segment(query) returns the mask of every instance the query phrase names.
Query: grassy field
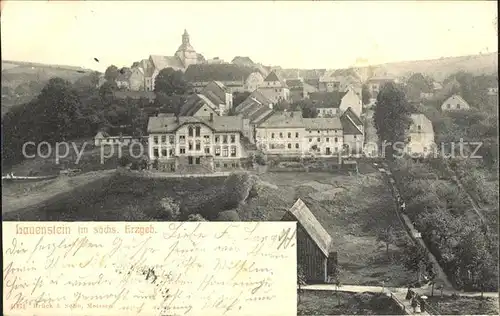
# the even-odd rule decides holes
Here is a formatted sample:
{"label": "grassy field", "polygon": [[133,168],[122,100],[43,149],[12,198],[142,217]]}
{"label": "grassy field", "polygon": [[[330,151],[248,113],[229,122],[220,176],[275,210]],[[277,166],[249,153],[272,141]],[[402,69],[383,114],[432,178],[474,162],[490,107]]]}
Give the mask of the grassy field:
{"label": "grassy field", "polygon": [[375,294],[371,293],[347,293],[343,292],[337,293],[329,291],[306,291],[300,295],[300,300],[297,307],[297,315],[399,315],[403,314],[399,307],[386,295],[379,293]]}
{"label": "grassy field", "polygon": [[343,272],[341,279],[344,284],[373,285],[380,285],[383,280],[387,286],[405,286],[413,279],[414,275],[405,270],[400,263],[401,249],[391,244],[389,250],[390,260],[387,256],[384,244],[377,241],[377,235],[390,225],[398,237],[407,238],[402,225],[397,218],[391,194],[378,172],[371,172],[357,176],[334,175],[326,173],[267,173],[260,176],[263,181],[278,188],[279,197],[273,200],[278,201],[271,220],[278,219],[284,212],[279,210],[290,207],[297,198],[301,198],[308,206],[332,237],[338,253],[339,263]]}
{"label": "grassy field", "polygon": [[457,298],[449,297],[439,297],[435,296],[433,297],[429,297],[428,301],[431,306],[435,310],[441,315],[499,315],[498,299],[490,298],[485,298],[482,301],[480,297],[461,297]]}

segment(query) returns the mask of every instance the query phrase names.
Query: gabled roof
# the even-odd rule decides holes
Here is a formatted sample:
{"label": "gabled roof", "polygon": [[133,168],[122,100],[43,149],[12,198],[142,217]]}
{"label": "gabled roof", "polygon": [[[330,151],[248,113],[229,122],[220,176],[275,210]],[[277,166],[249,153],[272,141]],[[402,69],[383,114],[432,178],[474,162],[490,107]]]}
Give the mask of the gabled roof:
{"label": "gabled roof", "polygon": [[236,112],[239,113],[252,106],[261,107],[263,106],[269,108],[269,105],[273,102],[266,97],[257,89],[257,90],[253,91],[242,103],[238,105],[235,109]]}
{"label": "gabled roof", "polygon": [[343,133],[343,134],[352,135],[363,135],[363,133],[360,129],[359,125],[363,126],[362,125],[362,122],[352,110],[350,106],[341,116],[340,119],[342,125]]}
{"label": "gabled roof", "polygon": [[302,200],[299,198],[288,212],[293,216],[311,238],[325,256],[328,257],[332,246],[332,238],[321,224],[312,213]]}
{"label": "gabled roof", "polygon": [[243,56],[237,56],[235,57],[234,57],[231,63],[235,64],[244,65],[253,65],[254,63],[249,57]]}
{"label": "gabled roof", "polygon": [[190,96],[182,106],[179,112],[180,117],[181,116],[191,116],[193,115],[200,109],[205,105],[209,106],[212,110],[217,111],[218,106],[217,106],[212,102],[205,96],[201,94],[195,94]]}
{"label": "gabled roof", "polygon": [[453,95],[446,99],[443,103],[443,104],[447,104],[446,103],[451,101],[453,99],[457,100],[457,101],[465,103],[466,105],[470,107],[470,106],[467,101],[464,100],[461,96],[457,94],[453,94]]}
{"label": "gabled roof", "polygon": [[288,87],[292,89],[295,88],[303,88],[304,84],[304,82],[300,79],[288,79],[285,81]]}
{"label": "gabled roof", "polygon": [[347,92],[343,92],[335,91],[333,92],[313,92],[309,93],[309,97],[311,101],[316,104],[317,107],[328,108],[338,108],[340,105],[342,99]]}
{"label": "gabled roof", "polygon": [[318,87],[319,83],[319,78],[312,78],[310,79],[305,79],[304,82],[316,88]]}
{"label": "gabled roof", "polygon": [[274,82],[278,81],[280,82],[282,86],[286,86],[286,84],[277,73],[276,71],[271,71],[268,76],[264,79],[264,82]]}
{"label": "gabled roof", "polygon": [[[423,114],[417,113],[413,114],[411,114],[411,120],[412,122],[410,126],[409,131],[411,133],[434,133],[433,128],[432,122]],[[420,130],[419,131],[418,126],[420,126]]]}
{"label": "gabled roof", "polygon": [[233,64],[195,64],[188,67],[185,73],[185,79],[190,82],[202,82],[219,81],[223,82],[232,81],[245,81],[253,70],[252,68],[248,67],[241,66]]}
{"label": "gabled roof", "polygon": [[155,69],[161,70],[167,68],[172,68],[175,70],[184,69],[184,66],[179,58],[175,56],[166,56],[154,55],[150,55],[150,59]]}
{"label": "gabled roof", "polygon": [[147,131],[149,133],[168,133],[175,132],[181,125],[192,123],[200,123],[204,124],[212,129],[216,132],[242,132],[243,118],[239,116],[213,116],[213,120],[211,122],[209,117],[180,116],[177,123],[177,117],[150,117],[149,119]]}

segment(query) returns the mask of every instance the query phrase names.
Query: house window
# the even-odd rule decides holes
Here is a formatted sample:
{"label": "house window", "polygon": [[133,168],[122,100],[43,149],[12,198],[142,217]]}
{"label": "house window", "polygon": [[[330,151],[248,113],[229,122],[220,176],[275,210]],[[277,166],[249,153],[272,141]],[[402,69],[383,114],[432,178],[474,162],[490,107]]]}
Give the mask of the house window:
{"label": "house window", "polygon": [[318,142],[320,142],[320,138],[318,136],[317,141]]}
{"label": "house window", "polygon": [[161,143],[166,143],[166,136],[164,135],[162,136],[161,137]]}
{"label": "house window", "polygon": [[167,149],[162,149],[161,154],[162,157],[167,157]]}
{"label": "house window", "polygon": [[222,151],[222,155],[223,157],[227,157],[228,155],[228,148],[226,147],[224,147]]}
{"label": "house window", "polygon": [[201,144],[199,140],[197,140],[195,146],[196,146],[196,150],[198,151],[201,150]]}
{"label": "house window", "polygon": [[418,131],[421,131],[421,126],[419,124],[417,127]]}
{"label": "house window", "polygon": [[460,109],[460,104],[457,104],[457,109]]}
{"label": "house window", "polygon": [[230,135],[230,139],[231,143],[235,143],[235,139],[236,139],[235,135]]}
{"label": "house window", "polygon": [[156,158],[160,157],[159,156],[159,151],[156,147],[153,151],[153,156]]}
{"label": "house window", "polygon": [[289,131],[288,136],[288,138],[291,138],[291,133]]}
{"label": "house window", "polygon": [[231,147],[231,153],[230,151],[231,157],[236,157],[236,147],[234,146]]}
{"label": "house window", "polygon": [[451,105],[449,104],[447,104],[447,108],[450,109],[451,107]]}
{"label": "house window", "polygon": [[196,159],[195,157],[195,162],[196,164],[200,164],[200,159],[198,156]]}
{"label": "house window", "polygon": [[355,141],[357,139],[357,135],[354,135],[353,138]]}
{"label": "house window", "polygon": [[271,149],[274,149],[275,147],[274,143],[273,145],[272,143],[270,146]]}
{"label": "house window", "polygon": [[170,144],[174,144],[174,136],[169,136],[169,142]]}
{"label": "house window", "polygon": [[288,149],[291,149],[292,147],[292,145],[290,144],[288,144]]}
{"label": "house window", "polygon": [[185,154],[186,153],[186,149],[183,147],[182,147],[179,149],[180,153],[181,154]]}
{"label": "house window", "polygon": [[199,137],[201,133],[201,128],[200,126],[196,126],[195,131],[197,137]]}
{"label": "house window", "polygon": [[220,141],[220,137],[219,136],[215,136],[215,143],[219,143]]}
{"label": "house window", "polygon": [[295,133],[295,137],[298,138],[299,137],[299,133],[297,133],[299,132]]}
{"label": "house window", "polygon": [[336,143],[338,142],[338,138],[336,136],[334,139],[335,144]]}
{"label": "house window", "polygon": [[188,134],[191,138],[193,135],[193,127],[190,126],[188,129]]}
{"label": "house window", "polygon": [[210,154],[210,147],[205,147],[204,151],[206,154]]}
{"label": "house window", "polygon": [[228,139],[227,135],[223,135],[223,143],[227,143],[228,141]]}
{"label": "house window", "polygon": [[274,133],[271,133],[271,138],[274,138],[275,134],[274,136]]}
{"label": "house window", "polygon": [[280,138],[283,138],[283,133],[280,132],[279,135]]}
{"label": "house window", "polygon": [[309,138],[309,142],[312,142],[312,138]]}
{"label": "house window", "polygon": [[320,134],[320,131],[318,129],[317,133]]}
{"label": "house window", "polygon": [[299,148],[299,144],[297,142],[295,145],[295,148],[299,149],[297,148]]}
{"label": "house window", "polygon": [[173,149],[169,149],[169,155],[170,157],[174,156],[174,152]]}
{"label": "house window", "polygon": [[313,132],[311,131],[310,129],[309,133]]}
{"label": "house window", "polygon": [[154,144],[158,144],[158,137],[156,136],[153,137]]}
{"label": "house window", "polygon": [[411,142],[411,136],[408,137],[408,142]]}
{"label": "house window", "polygon": [[185,142],[185,136],[183,135],[181,136],[179,136],[179,142],[180,144],[184,144]]}
{"label": "house window", "polygon": [[193,164],[193,158],[194,157],[190,156],[188,158],[188,164],[191,165]]}
{"label": "house window", "polygon": [[329,142],[329,138],[327,136],[326,141],[327,142]]}
{"label": "house window", "polygon": [[189,142],[188,147],[189,150],[191,151],[193,149],[193,145],[192,142]]}
{"label": "house window", "polygon": [[221,148],[220,147],[216,147],[215,150],[215,156],[220,156],[221,154]]}

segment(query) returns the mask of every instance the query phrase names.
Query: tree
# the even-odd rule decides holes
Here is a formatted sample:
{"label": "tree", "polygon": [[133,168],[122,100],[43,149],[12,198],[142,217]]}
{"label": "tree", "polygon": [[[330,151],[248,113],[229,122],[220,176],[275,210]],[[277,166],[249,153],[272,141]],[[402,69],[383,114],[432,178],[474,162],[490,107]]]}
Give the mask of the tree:
{"label": "tree", "polygon": [[207,221],[207,220],[203,218],[200,214],[190,214],[187,219],[187,221],[195,221],[202,222]]}
{"label": "tree", "polygon": [[370,104],[371,94],[369,90],[367,85],[365,84],[363,84],[362,87],[362,104],[365,105]]}
{"label": "tree", "polygon": [[99,89],[99,94],[103,103],[108,104],[112,101],[113,97],[113,92],[118,90],[118,88],[116,82],[112,81],[106,81]]}
{"label": "tree", "polygon": [[115,82],[119,74],[119,71],[117,67],[113,65],[112,65],[108,67],[105,72],[104,77],[107,82]]}
{"label": "tree", "polygon": [[302,100],[298,102],[293,103],[290,107],[291,110],[298,109],[302,111],[302,116],[305,118],[313,118],[317,117],[317,110],[315,105],[312,101],[305,99],[307,100]]}
{"label": "tree", "polygon": [[177,95],[183,95],[187,93],[189,89],[189,85],[185,79],[182,71],[177,71],[172,68],[166,68],[161,70],[155,79],[155,84],[154,91],[158,93],[163,93],[168,96]]}
{"label": "tree", "polygon": [[394,243],[395,243],[396,239],[392,226],[388,226],[387,228],[381,231],[377,237],[377,240],[386,244],[386,252],[388,260],[389,258],[389,246]]}
{"label": "tree", "polygon": [[397,143],[405,141],[405,135],[410,126],[411,122],[410,116],[414,109],[407,101],[404,92],[393,83],[386,83],[378,95],[373,117],[378,139],[382,142],[387,142],[389,146],[384,146],[386,157],[392,160],[394,150],[393,145]]}
{"label": "tree", "polygon": [[425,266],[428,259],[427,251],[419,245],[411,243],[413,244],[406,244],[403,248],[403,264],[406,269],[417,273],[417,281],[420,282],[421,278],[421,272],[423,271],[423,267]]}
{"label": "tree", "polygon": [[160,203],[161,218],[165,218],[167,220],[178,220],[180,216],[180,205],[173,200],[173,199],[169,197],[164,197],[166,198],[161,199],[159,203]]}

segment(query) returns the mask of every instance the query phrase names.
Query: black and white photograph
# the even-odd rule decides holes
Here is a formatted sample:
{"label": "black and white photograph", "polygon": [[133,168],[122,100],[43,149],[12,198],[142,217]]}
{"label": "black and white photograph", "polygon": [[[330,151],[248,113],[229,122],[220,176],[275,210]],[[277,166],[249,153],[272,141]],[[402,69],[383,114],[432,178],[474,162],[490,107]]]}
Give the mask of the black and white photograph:
{"label": "black and white photograph", "polygon": [[[11,256],[31,251],[23,248],[22,235],[64,234],[62,227],[21,226],[24,222],[53,222],[52,225],[73,225],[73,222],[103,222],[102,232],[114,233],[112,225],[126,225],[123,234],[148,235],[163,223],[226,222],[229,226],[296,222],[296,230],[266,237],[261,240],[277,240],[279,254],[271,251],[267,255],[284,261],[289,247],[296,247],[296,273],[290,273],[297,299],[284,304],[296,305],[297,315],[499,315],[498,24],[496,1],[1,1],[2,86],[2,222],[17,222],[15,236],[3,236]],[[123,314],[107,302],[106,312],[90,310],[85,315],[198,315],[200,309],[175,310],[171,301],[164,310],[153,313],[136,306],[134,313]],[[6,272],[4,263],[4,293],[23,291],[33,285],[15,276],[6,281],[6,273],[25,273],[12,265]],[[203,316],[239,315],[236,301],[212,303],[220,312],[207,311]],[[238,246],[239,241],[230,241],[228,228],[216,236],[218,251]],[[255,265],[237,267],[246,273],[267,271],[278,281],[278,272]],[[148,282],[165,276],[150,264],[143,274]],[[254,310],[263,316],[290,316],[275,302],[276,310]],[[56,304],[55,296],[31,303],[20,294],[15,304]],[[277,287],[245,303],[270,302]],[[69,303],[97,301],[82,294]],[[23,315],[23,309],[12,309],[3,315]],[[100,248],[90,239],[79,247]],[[211,253],[199,250],[196,256],[209,258]]]}

